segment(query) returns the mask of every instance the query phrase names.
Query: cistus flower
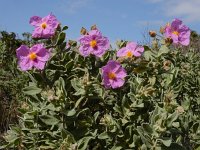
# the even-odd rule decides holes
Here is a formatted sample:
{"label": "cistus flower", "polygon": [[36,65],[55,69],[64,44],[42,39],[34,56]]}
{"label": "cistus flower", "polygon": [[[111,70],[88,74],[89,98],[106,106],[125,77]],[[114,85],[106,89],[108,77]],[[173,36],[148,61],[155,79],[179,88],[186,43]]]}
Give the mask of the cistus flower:
{"label": "cistus flower", "polygon": [[37,69],[42,70],[44,69],[46,61],[48,61],[50,54],[48,50],[44,48],[44,45],[42,44],[36,44],[30,48],[25,45],[21,45],[16,51],[18,60],[18,64],[19,64],[21,70],[24,71],[31,70],[34,66]]}
{"label": "cistus flower", "polygon": [[57,28],[59,24],[59,23],[55,16],[51,14],[49,14],[49,15],[43,18],[39,17],[40,16],[35,16],[31,17],[29,23],[35,27],[34,32],[33,30],[32,37],[35,38],[43,38],[47,39],[53,36],[54,35]]}
{"label": "cistus flower", "polygon": [[134,42],[130,42],[128,43],[127,43],[126,47],[124,47],[118,50],[117,53],[117,57],[126,57],[130,58],[134,56],[136,57],[140,57],[144,51],[144,47],[137,45],[138,44]]}
{"label": "cistus flower", "polygon": [[190,36],[191,32],[189,28],[185,25],[183,24],[181,20],[177,19],[174,19],[171,24],[166,25],[165,29],[164,34],[166,38],[171,38],[173,39],[173,43],[176,44],[180,44],[185,46],[189,45],[190,41]]}
{"label": "cistus flower", "polygon": [[112,89],[118,88],[123,86],[125,82],[125,78],[127,75],[126,70],[122,67],[120,63],[116,62],[117,61],[110,60],[106,65],[102,67],[102,73],[103,83],[106,88],[114,88]]}
{"label": "cistus flower", "polygon": [[79,50],[81,55],[85,57],[90,55],[90,54],[94,55],[98,57],[100,57],[105,54],[105,52],[109,49],[110,43],[109,45],[109,41],[107,37],[102,36],[102,33],[98,30],[92,30],[87,33],[89,34],[83,35],[81,36],[79,40],[80,44],[80,46]]}

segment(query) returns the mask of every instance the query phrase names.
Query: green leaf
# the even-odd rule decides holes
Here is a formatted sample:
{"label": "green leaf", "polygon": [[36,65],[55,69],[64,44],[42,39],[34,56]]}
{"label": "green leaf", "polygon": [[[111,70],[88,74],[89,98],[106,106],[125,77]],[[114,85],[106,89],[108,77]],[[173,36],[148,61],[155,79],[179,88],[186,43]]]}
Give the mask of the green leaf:
{"label": "green leaf", "polygon": [[100,113],[98,110],[94,115],[94,119],[96,123],[98,117]]}
{"label": "green leaf", "polygon": [[27,95],[34,95],[38,94],[43,90],[37,87],[35,86],[37,85],[30,85],[32,86],[25,87],[23,90],[23,92]]}
{"label": "green leaf", "polygon": [[109,150],[120,150],[124,147],[121,146],[114,146]]}
{"label": "green leaf", "polygon": [[200,150],[200,145],[199,147],[194,150]]}
{"label": "green leaf", "polygon": [[64,42],[66,35],[64,32],[61,32],[58,37],[56,44],[57,45],[59,45]]}
{"label": "green leaf", "polygon": [[55,125],[59,123],[60,121],[56,118],[54,116],[48,115],[42,115],[44,116],[39,116],[39,117],[41,120],[43,122],[47,125]]}
{"label": "green leaf", "polygon": [[75,108],[77,108],[84,98],[85,97],[80,97],[76,102],[75,104]]}
{"label": "green leaf", "polygon": [[141,147],[141,150],[147,150],[147,147],[144,143]]}
{"label": "green leaf", "polygon": [[65,80],[61,77],[60,76],[59,80],[61,87],[61,88],[63,91],[63,92],[67,98],[67,92],[65,88]]}
{"label": "green leaf", "polygon": [[186,98],[182,101],[182,105],[184,109],[184,110],[188,110],[190,106],[190,101],[188,97],[184,97]]}
{"label": "green leaf", "polygon": [[4,146],[0,146],[0,149],[4,149],[9,146],[5,145],[2,145]]}
{"label": "green leaf", "polygon": [[170,50],[166,45],[165,45],[161,46],[161,47],[158,52],[157,56],[159,57],[163,54],[167,54]]}
{"label": "green leaf", "polygon": [[62,29],[62,31],[64,31],[68,29],[68,26],[64,26]]}
{"label": "green leaf", "polygon": [[142,126],[144,130],[145,131],[149,134],[152,134],[153,132],[153,130],[149,124],[144,124],[146,123],[142,124]]}
{"label": "green leaf", "polygon": [[150,138],[151,137],[146,134],[144,134],[144,132],[141,126],[139,126],[138,125],[137,130],[143,143],[149,148],[151,148],[152,144],[152,142]]}
{"label": "green leaf", "polygon": [[87,147],[90,140],[94,138],[91,136],[87,136],[89,137],[85,137],[79,140],[78,143],[78,150],[86,150]]}
{"label": "green leaf", "polygon": [[171,145],[172,141],[171,137],[170,139],[163,139],[161,140],[164,145],[168,147]]}
{"label": "green leaf", "polygon": [[143,55],[145,59],[145,60],[150,61],[154,58],[154,53],[153,55],[152,51],[148,51],[150,50],[146,51],[143,53]]}
{"label": "green leaf", "polygon": [[174,113],[169,115],[167,119],[167,123],[166,121],[167,124],[167,127],[171,127],[173,122],[178,118],[178,114],[179,113],[175,112]]}
{"label": "green leaf", "polygon": [[30,74],[27,70],[27,73],[32,81],[33,83],[37,83],[37,80],[31,75],[33,74]]}
{"label": "green leaf", "polygon": [[43,145],[39,146],[39,150],[40,149],[44,150],[55,149],[55,145],[51,145],[45,146],[47,145]]}
{"label": "green leaf", "polygon": [[67,116],[74,116],[76,114],[76,110],[74,109],[70,110],[65,113]]}
{"label": "green leaf", "polygon": [[63,128],[61,130],[63,140],[64,139],[68,139],[68,142],[73,143],[75,143],[75,140],[73,135],[68,131]]}
{"label": "green leaf", "polygon": [[162,149],[163,150],[186,150],[186,148],[176,143],[170,143],[172,144],[168,147],[164,146],[163,144]]}
{"label": "green leaf", "polygon": [[98,137],[100,139],[106,139],[110,138],[107,132],[105,132],[101,133]]}

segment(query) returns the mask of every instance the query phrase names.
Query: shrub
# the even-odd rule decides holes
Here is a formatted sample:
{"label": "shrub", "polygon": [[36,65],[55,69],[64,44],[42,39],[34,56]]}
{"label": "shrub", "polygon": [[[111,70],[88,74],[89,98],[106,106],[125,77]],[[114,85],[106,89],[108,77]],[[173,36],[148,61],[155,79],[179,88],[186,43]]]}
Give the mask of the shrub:
{"label": "shrub", "polygon": [[[69,41],[66,48],[65,31],[68,27],[64,26],[62,29],[59,25],[54,34],[50,39],[38,39],[37,43],[43,42],[46,48],[51,52],[51,56],[43,70],[39,70],[33,69],[27,73],[30,78],[29,86],[26,86],[22,91],[30,98],[18,109],[21,114],[18,125],[11,126],[5,137],[6,144],[1,148],[28,149],[69,149],[73,150],[78,149],[82,150],[89,149],[95,150],[100,149],[109,149],[113,150],[128,149],[198,149],[200,145],[200,115],[199,111],[200,101],[200,58],[191,46],[186,53],[182,52],[183,47],[179,45],[172,45],[169,39],[154,37],[151,45],[129,47],[127,41],[117,41],[117,50],[110,47],[109,50],[98,49],[104,55],[102,56],[93,51],[96,45],[95,41],[88,43],[87,39],[93,38],[93,34],[104,41],[105,37],[96,32],[94,33],[88,32],[83,27],[82,32],[81,44],[82,50],[87,51],[87,57],[83,57],[79,52],[80,46],[76,41]],[[115,64],[111,64],[110,69],[114,72],[108,72],[108,83],[103,81],[107,80],[102,75],[110,61],[108,60],[114,60]],[[125,68],[127,76],[123,75],[118,78],[116,68]],[[116,57],[118,48],[122,51],[127,51],[127,57]],[[114,79],[122,81],[120,85],[114,86]],[[136,52],[140,53],[141,57],[134,57]],[[92,26],[92,30],[97,30],[96,26]],[[29,53],[27,57],[32,58]],[[109,85],[105,89],[105,84]],[[129,51],[132,47],[133,51]]]}
{"label": "shrub", "polygon": [[23,101],[21,100],[24,99],[24,96],[22,92],[21,93],[22,89],[28,80],[27,75],[17,69],[17,61],[15,51],[21,44],[29,43],[30,42],[26,39],[27,40],[21,40],[16,38],[16,34],[12,32],[10,33],[9,33],[5,31],[1,31],[0,34],[0,99],[1,97],[0,104],[0,113],[2,114],[0,117],[0,134],[8,129],[8,125],[11,123],[17,122],[17,109],[19,101]]}

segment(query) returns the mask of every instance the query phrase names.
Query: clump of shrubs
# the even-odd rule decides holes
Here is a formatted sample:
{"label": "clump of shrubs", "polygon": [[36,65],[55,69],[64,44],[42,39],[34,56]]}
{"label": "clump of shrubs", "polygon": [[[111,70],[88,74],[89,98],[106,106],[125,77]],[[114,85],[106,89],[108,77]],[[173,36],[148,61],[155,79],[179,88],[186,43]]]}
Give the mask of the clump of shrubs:
{"label": "clump of shrubs", "polygon": [[[199,111],[200,101],[200,57],[197,55],[192,47],[187,47],[190,42],[190,29],[186,26],[178,19],[174,19],[171,24],[164,26],[161,33],[151,32],[152,41],[153,45],[140,45],[132,41],[117,41],[118,49],[111,49],[108,38],[104,36],[96,26],[92,26],[90,32],[83,28],[78,42],[65,39],[67,26],[62,27],[54,15],[51,14],[43,18],[37,16],[31,17],[30,23],[35,27],[33,34],[35,44],[23,45],[16,49],[19,69],[26,72],[30,78],[29,85],[24,88],[22,92],[28,96],[28,98],[19,109],[20,116],[18,125],[12,125],[4,137],[6,144],[0,148],[29,149],[34,149],[87,150],[96,150],[109,149],[113,150],[128,149],[198,149],[200,145],[200,115]],[[182,52],[183,47],[188,49],[186,54]]]}

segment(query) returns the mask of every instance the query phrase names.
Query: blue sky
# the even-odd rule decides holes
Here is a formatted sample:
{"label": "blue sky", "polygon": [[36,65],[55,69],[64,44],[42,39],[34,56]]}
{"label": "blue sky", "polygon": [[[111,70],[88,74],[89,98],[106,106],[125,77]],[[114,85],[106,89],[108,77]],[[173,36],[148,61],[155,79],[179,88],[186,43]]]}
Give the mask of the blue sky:
{"label": "blue sky", "polygon": [[167,22],[169,22],[174,18],[179,18],[183,20],[185,24],[189,26],[192,29],[200,33],[200,25],[199,27],[200,19],[200,0],[1,0],[0,11],[0,30],[12,31],[20,34],[24,32],[32,32],[33,28],[29,23],[30,16],[37,15],[43,17],[47,15],[52,12],[63,25],[68,25],[69,29],[67,32],[67,37],[70,39],[77,39],[80,35],[80,29],[82,26],[88,28],[92,25],[96,24],[103,34],[108,37],[113,42],[118,39],[122,39],[136,41],[143,41],[143,35],[148,29],[159,30],[159,27]]}

